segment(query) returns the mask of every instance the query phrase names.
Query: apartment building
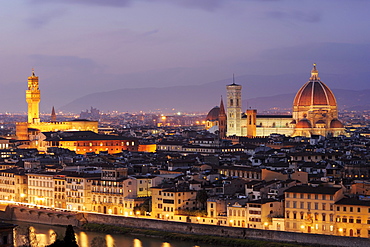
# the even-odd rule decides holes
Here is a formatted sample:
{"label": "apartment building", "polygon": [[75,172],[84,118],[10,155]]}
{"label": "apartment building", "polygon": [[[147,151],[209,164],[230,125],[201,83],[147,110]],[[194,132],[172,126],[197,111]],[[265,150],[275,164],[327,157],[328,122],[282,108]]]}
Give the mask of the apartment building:
{"label": "apartment building", "polygon": [[336,230],[335,234],[341,236],[357,237],[361,237],[370,238],[370,198],[366,197],[362,197],[362,201],[359,197],[353,197],[351,198],[344,198],[340,200],[335,203],[335,210],[336,218],[335,216],[336,226]]}
{"label": "apartment building", "polygon": [[29,203],[36,204],[36,205],[52,207],[54,206],[54,182],[53,178],[55,173],[47,172],[35,172],[33,173],[27,173],[28,187],[28,191]]}
{"label": "apartment building", "polygon": [[311,186],[303,185],[289,188],[285,192],[285,230],[288,231],[310,233],[334,235],[336,230],[335,227],[335,208],[334,206],[336,202],[343,198],[343,187],[335,187]]}
{"label": "apartment building", "polygon": [[174,216],[181,214],[185,211],[189,210],[193,210],[197,209],[196,204],[196,196],[197,192],[194,190],[190,190],[187,188],[169,188],[151,187],[152,199],[152,216],[156,218],[169,220],[174,219]]}

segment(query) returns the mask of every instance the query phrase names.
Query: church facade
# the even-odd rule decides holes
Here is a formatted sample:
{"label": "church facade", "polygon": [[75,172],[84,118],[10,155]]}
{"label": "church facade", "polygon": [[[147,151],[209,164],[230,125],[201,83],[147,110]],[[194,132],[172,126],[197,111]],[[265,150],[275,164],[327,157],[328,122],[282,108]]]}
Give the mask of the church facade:
{"label": "church facade", "polygon": [[38,145],[42,142],[38,140],[40,132],[71,131],[89,131],[98,132],[98,121],[77,120],[61,122],[57,122],[55,113],[54,108],[51,117],[51,121],[47,122],[41,122],[39,115],[39,106],[40,100],[39,79],[32,70],[32,75],[28,79],[28,88],[26,91],[26,101],[28,105],[28,122],[20,122],[16,123],[16,136],[19,141],[23,141],[24,145],[21,145],[25,148],[34,148],[43,149]]}
{"label": "church facade", "polygon": [[313,135],[332,136],[345,135],[344,125],[338,119],[337,103],[333,92],[318,78],[318,71],[315,64],[314,64],[309,81],[304,84],[298,91],[293,101],[292,115],[258,115],[257,110],[249,109],[245,112],[242,112],[242,98],[241,94],[242,86],[234,83],[226,86],[227,92],[227,104],[226,115],[227,119],[225,127],[221,125],[217,118],[213,117],[212,124],[207,115],[206,125],[218,126],[219,129],[226,128],[225,136],[220,134],[221,138],[232,136],[245,136],[249,137],[260,136],[267,136],[271,134],[283,134],[287,136],[302,136],[309,137]]}

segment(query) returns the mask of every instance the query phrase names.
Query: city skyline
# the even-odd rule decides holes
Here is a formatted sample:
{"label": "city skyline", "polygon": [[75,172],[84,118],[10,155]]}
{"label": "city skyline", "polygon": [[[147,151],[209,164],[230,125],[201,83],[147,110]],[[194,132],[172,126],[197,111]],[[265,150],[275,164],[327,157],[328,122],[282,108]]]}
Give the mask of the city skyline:
{"label": "city skyline", "polygon": [[[25,111],[26,102],[23,102],[26,77],[30,75],[32,67],[40,78],[42,96],[40,108],[45,112],[54,105],[60,107],[79,97],[92,93],[127,88],[161,87],[185,85],[198,85],[230,78],[233,72],[237,76],[252,75],[270,76],[290,74],[299,74],[302,80],[281,85],[281,90],[294,93],[307,79],[307,70],[313,62],[317,62],[324,82],[334,89],[367,89],[369,34],[360,30],[366,30],[368,2],[362,1],[324,1],[302,1],[298,2],[284,1],[137,1],[57,1],[46,3],[36,0],[6,2],[1,10],[3,23],[2,30],[3,35],[2,78],[2,111]],[[248,80],[237,83],[246,83],[254,96],[268,96],[276,93],[267,82]],[[345,79],[336,81],[327,80],[331,76]],[[264,90],[254,90],[257,82]],[[296,88],[288,87],[295,82]],[[251,94],[244,97],[251,98]]]}

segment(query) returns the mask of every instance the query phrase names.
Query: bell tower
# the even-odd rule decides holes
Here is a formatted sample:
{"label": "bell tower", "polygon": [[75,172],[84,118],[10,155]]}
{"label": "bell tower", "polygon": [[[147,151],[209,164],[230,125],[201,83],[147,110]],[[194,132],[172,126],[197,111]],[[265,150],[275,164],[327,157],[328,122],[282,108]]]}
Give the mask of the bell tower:
{"label": "bell tower", "polygon": [[40,92],[39,87],[38,78],[35,74],[33,68],[32,70],[32,74],[28,79],[28,90],[26,90],[26,101],[28,105],[28,123],[32,124],[39,123],[40,123],[39,112]]}
{"label": "bell tower", "polygon": [[227,136],[231,136],[234,135],[238,136],[242,136],[241,129],[241,108],[242,110],[241,101],[241,94],[242,86],[237,84],[235,84],[235,80],[233,75],[233,83],[229,85],[227,85]]}

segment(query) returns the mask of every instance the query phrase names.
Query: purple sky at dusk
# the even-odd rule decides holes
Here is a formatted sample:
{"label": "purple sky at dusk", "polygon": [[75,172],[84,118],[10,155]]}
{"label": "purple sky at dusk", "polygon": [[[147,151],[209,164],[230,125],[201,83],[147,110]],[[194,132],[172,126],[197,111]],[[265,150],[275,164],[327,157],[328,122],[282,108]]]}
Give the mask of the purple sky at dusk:
{"label": "purple sky at dusk", "polygon": [[[351,89],[369,89],[368,79],[370,74],[370,14],[370,2],[365,0],[300,0],[85,0],[13,0],[3,2],[0,9],[1,51],[1,87],[0,112],[10,111],[19,112],[26,110],[24,92],[32,67],[40,80],[40,87],[42,95],[41,110],[50,111],[51,104],[59,107],[81,96],[91,93],[125,88],[174,86],[181,85],[196,85],[228,78],[234,75],[251,75],[306,74],[298,88],[308,79],[312,63],[316,62],[322,78],[327,74],[357,74],[356,81],[338,84],[324,81],[332,88]],[[267,96],[286,91],[295,92],[297,88],[282,88],[280,92],[269,91],[267,86],[266,90],[255,96]]]}

